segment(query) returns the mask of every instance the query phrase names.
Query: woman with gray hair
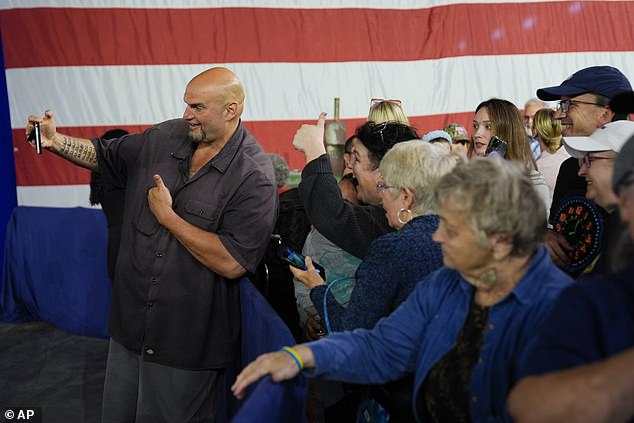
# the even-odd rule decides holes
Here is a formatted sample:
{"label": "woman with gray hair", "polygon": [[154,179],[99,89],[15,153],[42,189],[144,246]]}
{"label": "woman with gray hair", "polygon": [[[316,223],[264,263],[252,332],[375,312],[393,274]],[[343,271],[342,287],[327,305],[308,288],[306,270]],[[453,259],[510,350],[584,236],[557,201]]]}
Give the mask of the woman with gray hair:
{"label": "woman with gray hair", "polygon": [[324,297],[329,290],[324,280],[314,271],[291,268],[295,278],[308,287],[313,304],[318,311],[329,332],[373,327],[380,318],[388,315],[400,305],[411,292],[418,281],[442,266],[441,246],[432,240],[432,235],[438,226],[439,220],[434,207],[433,190],[440,178],[449,172],[460,158],[447,153],[439,147],[417,140],[398,143],[382,159],[379,168],[382,177],[376,185],[389,225],[398,231],[381,236],[371,243],[368,254],[359,266],[355,274],[356,283],[347,306],[343,307],[330,292],[327,298],[327,307],[323,307]]}
{"label": "woman with gray hair", "polygon": [[440,180],[434,192],[441,222],[433,238],[441,244],[444,267],[430,274],[390,316],[379,321],[373,329],[333,334],[318,341],[263,355],[241,372],[232,388],[235,395],[242,397],[247,386],[268,373],[276,381],[292,378],[305,368],[311,370],[310,375],[357,383],[383,383],[397,378],[408,372],[415,372],[413,403],[417,421],[511,421],[505,406],[507,393],[516,381],[515,371],[529,340],[534,336],[555,298],[573,281],[553,264],[541,243],[546,215],[545,208],[521,166],[512,162],[492,159],[478,159],[458,166]]}

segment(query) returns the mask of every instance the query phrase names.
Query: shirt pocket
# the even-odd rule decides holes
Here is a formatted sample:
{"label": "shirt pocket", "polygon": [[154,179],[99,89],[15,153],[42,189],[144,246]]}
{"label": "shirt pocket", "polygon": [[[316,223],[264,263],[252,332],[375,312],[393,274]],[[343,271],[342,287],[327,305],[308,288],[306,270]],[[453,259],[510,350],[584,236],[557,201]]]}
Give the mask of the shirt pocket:
{"label": "shirt pocket", "polygon": [[184,208],[185,214],[184,218],[192,224],[198,227],[212,232],[217,229],[218,215],[219,211],[216,205],[215,205],[198,200],[191,199],[185,204]]}
{"label": "shirt pocket", "polygon": [[135,226],[138,231],[144,234],[149,236],[155,234],[158,230],[160,226],[158,221],[152,212],[147,201],[144,201],[141,207],[141,209],[135,221]]}

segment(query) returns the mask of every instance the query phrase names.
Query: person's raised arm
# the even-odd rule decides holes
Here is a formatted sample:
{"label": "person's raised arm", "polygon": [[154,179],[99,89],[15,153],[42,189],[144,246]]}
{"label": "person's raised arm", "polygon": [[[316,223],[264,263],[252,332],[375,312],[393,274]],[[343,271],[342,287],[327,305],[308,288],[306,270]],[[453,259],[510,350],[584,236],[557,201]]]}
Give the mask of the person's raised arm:
{"label": "person's raised arm", "polygon": [[515,422],[522,423],[538,422],[542,423],[567,421],[572,422],[624,422],[634,417],[634,347],[620,354],[596,363],[562,371],[527,377],[521,380],[511,392],[508,401],[509,411]]}
{"label": "person's raised arm", "polygon": [[[34,122],[39,122],[41,135],[42,147],[54,153],[79,166],[93,170],[97,170],[97,156],[93,143],[88,139],[74,137],[62,134],[57,132],[52,110],[47,110],[44,115],[43,119],[33,115],[29,116],[26,128],[26,134],[27,140],[34,128]],[[34,146],[34,140],[29,143]]]}
{"label": "person's raised arm", "polygon": [[305,124],[300,127],[293,140],[293,147],[297,150],[305,153],[306,163],[308,163],[326,153],[326,149],[324,145],[324,135],[325,119],[326,113],[321,112],[316,125]]}

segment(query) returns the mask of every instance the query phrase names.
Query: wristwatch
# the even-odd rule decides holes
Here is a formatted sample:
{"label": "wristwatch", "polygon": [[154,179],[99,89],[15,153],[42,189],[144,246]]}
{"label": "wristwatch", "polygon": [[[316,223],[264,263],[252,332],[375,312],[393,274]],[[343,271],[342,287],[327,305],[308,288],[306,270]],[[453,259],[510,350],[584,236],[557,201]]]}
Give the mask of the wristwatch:
{"label": "wristwatch", "polygon": [[564,269],[572,274],[580,274],[599,254],[601,249],[604,230],[603,218],[597,207],[592,201],[580,196],[573,196],[565,200],[559,207],[555,216],[553,229],[557,232],[562,234],[567,241],[574,249],[566,253],[570,260],[570,264]]}

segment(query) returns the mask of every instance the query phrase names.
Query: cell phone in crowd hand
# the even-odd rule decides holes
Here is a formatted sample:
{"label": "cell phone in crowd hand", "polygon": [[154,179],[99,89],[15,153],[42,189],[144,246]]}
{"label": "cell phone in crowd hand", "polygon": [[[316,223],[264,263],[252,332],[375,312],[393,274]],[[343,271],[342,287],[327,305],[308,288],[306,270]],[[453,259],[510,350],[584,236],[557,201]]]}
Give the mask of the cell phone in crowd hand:
{"label": "cell phone in crowd hand", "polygon": [[[302,270],[307,270],[304,256],[283,243],[279,235],[273,235],[271,239],[277,245],[277,249],[278,257],[292,266],[298,268]],[[313,265],[318,273],[322,279],[326,280],[325,274],[325,270],[322,266],[317,263],[313,261]]]}
{"label": "cell phone in crowd hand", "polygon": [[36,153],[38,154],[42,154],[41,134],[40,129],[40,124],[39,122],[35,122],[33,123],[34,127],[30,134],[29,133],[28,142],[35,141]]}
{"label": "cell phone in crowd hand", "polygon": [[507,150],[507,142],[501,139],[496,136],[492,136],[485,152],[485,157],[496,157],[505,158]]}

